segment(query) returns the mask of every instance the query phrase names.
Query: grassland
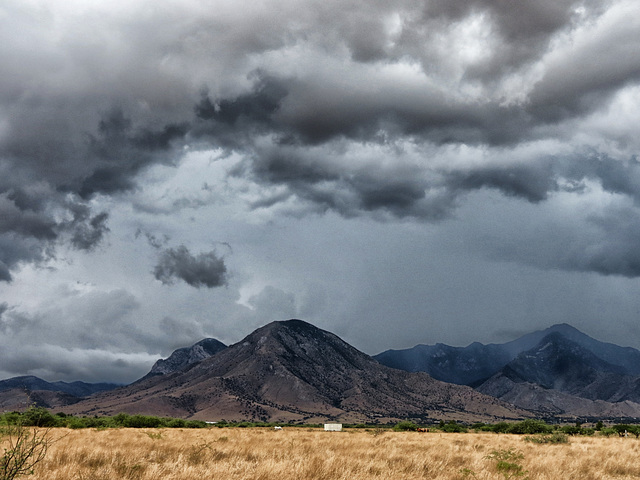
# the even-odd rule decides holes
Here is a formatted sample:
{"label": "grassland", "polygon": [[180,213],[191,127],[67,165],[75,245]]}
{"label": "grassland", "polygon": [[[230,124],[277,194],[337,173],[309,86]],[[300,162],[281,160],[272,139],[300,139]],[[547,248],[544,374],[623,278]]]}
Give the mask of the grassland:
{"label": "grassland", "polygon": [[[258,480],[343,479],[501,479],[506,478],[599,480],[608,479],[640,478],[640,441],[632,437],[575,437],[567,444],[537,444],[524,441],[523,436],[491,433],[431,433],[379,431],[357,429],[340,432],[325,432],[319,429],[301,428],[285,428],[281,431],[263,428],[187,429],[90,429],[76,430],[57,428],[48,432],[55,440],[44,459],[36,468],[33,480],[106,480],[125,479],[148,480],[168,479],[175,480],[234,479]],[[499,457],[505,455],[505,463],[500,470]]]}

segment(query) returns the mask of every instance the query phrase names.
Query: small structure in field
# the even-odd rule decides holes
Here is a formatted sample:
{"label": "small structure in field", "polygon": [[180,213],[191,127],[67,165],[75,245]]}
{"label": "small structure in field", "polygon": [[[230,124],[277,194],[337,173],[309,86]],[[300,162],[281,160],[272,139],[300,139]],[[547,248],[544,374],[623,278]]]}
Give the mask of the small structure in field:
{"label": "small structure in field", "polygon": [[342,431],[342,424],[340,423],[325,423],[324,426],[324,430],[327,431]]}

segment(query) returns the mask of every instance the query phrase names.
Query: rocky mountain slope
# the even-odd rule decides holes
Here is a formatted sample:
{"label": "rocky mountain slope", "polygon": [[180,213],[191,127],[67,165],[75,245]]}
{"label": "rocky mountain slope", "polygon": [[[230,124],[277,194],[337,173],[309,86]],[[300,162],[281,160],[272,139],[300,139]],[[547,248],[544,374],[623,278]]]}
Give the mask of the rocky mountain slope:
{"label": "rocky mountain slope", "polygon": [[191,365],[199,362],[226,348],[225,344],[214,338],[206,338],[190,346],[177,349],[168,358],[158,360],[153,366],[148,374],[144,378],[157,375],[162,375],[181,371],[187,368]]}
{"label": "rocky mountain slope", "polygon": [[[614,365],[598,357],[591,351],[558,332],[553,332],[545,337],[532,349],[522,353],[493,376],[477,388],[477,390],[515,404],[524,408],[534,408],[558,413],[565,412],[585,411],[589,406],[595,411],[607,410],[612,416],[640,416],[640,377],[626,374],[630,370],[622,365]],[[598,406],[588,403],[598,401]]]}
{"label": "rocky mountain slope", "polygon": [[69,407],[66,411],[83,414],[111,414],[122,411],[133,413],[150,413],[211,420],[323,421],[329,419],[345,421],[385,421],[409,418],[422,419],[494,420],[523,418],[529,414],[492,397],[481,394],[471,388],[440,382],[423,373],[410,373],[384,366],[331,333],[299,320],[290,320],[283,322],[273,322],[255,331],[240,342],[230,346],[182,371],[149,377],[126,387],[101,394]]}

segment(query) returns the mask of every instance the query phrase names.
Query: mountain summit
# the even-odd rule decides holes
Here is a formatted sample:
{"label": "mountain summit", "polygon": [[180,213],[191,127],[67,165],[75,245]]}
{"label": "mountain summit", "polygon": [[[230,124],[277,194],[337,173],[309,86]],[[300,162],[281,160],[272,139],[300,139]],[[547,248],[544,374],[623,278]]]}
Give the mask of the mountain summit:
{"label": "mountain summit", "polygon": [[122,411],[134,413],[151,413],[210,420],[314,421],[330,419],[355,422],[368,421],[385,421],[409,418],[422,419],[450,418],[488,421],[498,418],[520,418],[528,414],[496,399],[479,393],[470,388],[440,382],[423,373],[410,373],[386,367],[348,344],[335,335],[300,320],[289,320],[269,324],[256,330],[241,341],[226,348],[182,371],[147,378],[126,387],[100,395],[70,407],[74,413],[95,414],[110,414]]}
{"label": "mountain summit", "polygon": [[192,364],[199,362],[226,348],[226,345],[214,338],[206,338],[189,347],[180,348],[174,351],[168,358],[159,360],[155,363],[147,376],[162,375],[177,372],[185,369]]}

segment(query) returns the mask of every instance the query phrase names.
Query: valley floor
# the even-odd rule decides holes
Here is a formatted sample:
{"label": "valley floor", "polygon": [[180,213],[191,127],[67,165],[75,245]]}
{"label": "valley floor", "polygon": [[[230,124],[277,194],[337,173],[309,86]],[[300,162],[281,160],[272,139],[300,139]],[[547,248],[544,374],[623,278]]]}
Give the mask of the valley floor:
{"label": "valley floor", "polygon": [[[111,480],[119,479],[154,480],[197,480],[218,478],[251,480],[356,479],[433,479],[437,480],[525,478],[532,480],[553,479],[598,480],[640,478],[640,441],[635,438],[571,437],[570,443],[554,445],[525,442],[523,436],[487,433],[471,433],[463,434],[400,432],[355,429],[341,432],[325,432],[319,429],[286,427],[280,431],[263,428],[159,429],[136,429],[80,430],[52,429],[49,434],[55,440],[43,461],[36,468],[32,480]],[[500,455],[513,467],[499,469]],[[521,471],[521,476],[507,476]]]}

